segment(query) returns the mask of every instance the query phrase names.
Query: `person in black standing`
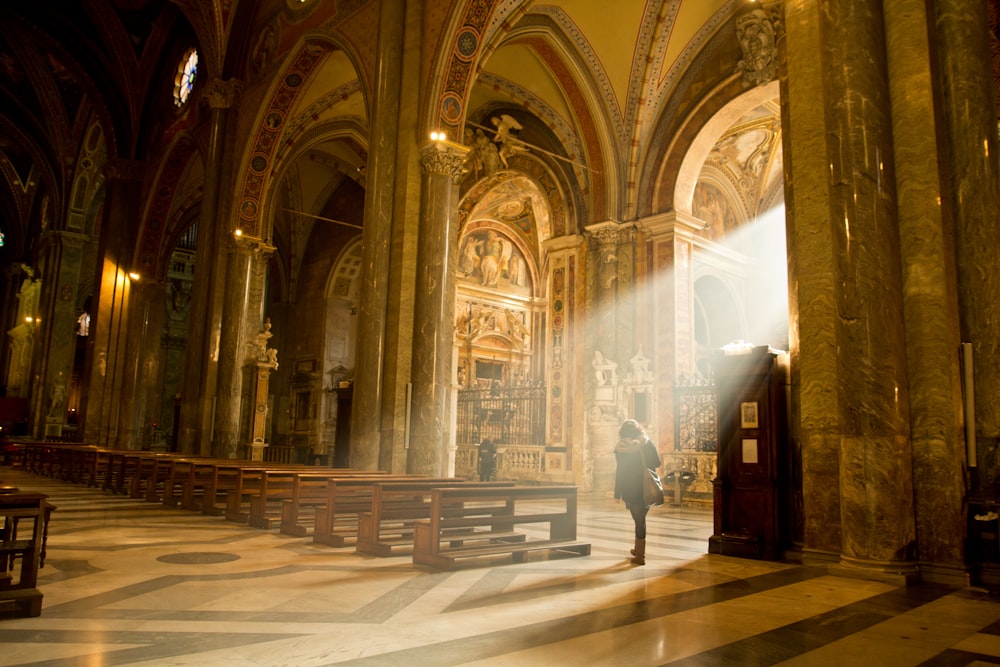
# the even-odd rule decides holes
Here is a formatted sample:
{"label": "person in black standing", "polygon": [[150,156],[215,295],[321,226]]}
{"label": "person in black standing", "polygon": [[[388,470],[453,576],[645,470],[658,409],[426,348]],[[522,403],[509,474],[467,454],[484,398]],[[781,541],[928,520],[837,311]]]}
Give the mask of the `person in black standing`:
{"label": "person in black standing", "polygon": [[646,474],[646,468],[655,470],[662,463],[656,448],[646,435],[641,425],[633,419],[627,419],[620,425],[618,442],[615,448],[616,467],[615,488],[614,495],[616,499],[621,499],[629,510],[634,522],[635,532],[635,544],[632,551],[631,563],[639,565],[645,564],[646,518],[650,506],[643,500],[642,476]]}
{"label": "person in black standing", "polygon": [[490,439],[485,439],[479,446],[478,459],[479,457],[478,465],[480,481],[492,481],[495,474],[496,462],[496,448]]}

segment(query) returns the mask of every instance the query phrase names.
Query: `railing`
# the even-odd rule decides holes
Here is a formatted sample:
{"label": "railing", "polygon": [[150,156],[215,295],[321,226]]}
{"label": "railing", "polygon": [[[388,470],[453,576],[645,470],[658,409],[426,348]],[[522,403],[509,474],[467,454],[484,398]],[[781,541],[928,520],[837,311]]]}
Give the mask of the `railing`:
{"label": "railing", "polygon": [[509,387],[495,387],[487,389],[464,389],[458,391],[457,406],[455,475],[478,480],[478,445],[486,440],[491,440],[497,448],[496,465],[493,478],[500,480],[540,480],[544,476],[545,388],[541,383]]}
{"label": "railing", "polygon": [[[546,472],[543,465],[545,448],[541,445],[523,446],[502,446],[497,447],[496,464],[494,479],[499,480],[541,480]],[[474,445],[459,445],[456,453],[455,476],[473,479],[479,479],[478,464],[478,447]]]}
{"label": "railing", "polygon": [[[713,502],[713,481],[717,475],[718,423],[717,390],[711,378],[696,375],[691,377],[681,376],[674,387],[675,403],[675,423],[674,452],[663,452],[664,488],[669,500],[676,503],[689,502]],[[674,496],[679,491],[680,499]]]}
{"label": "railing", "polygon": [[459,445],[477,445],[487,438],[497,444],[527,446],[544,444],[545,388],[541,385],[498,387],[487,389],[463,389],[458,391],[457,406],[456,440]]}

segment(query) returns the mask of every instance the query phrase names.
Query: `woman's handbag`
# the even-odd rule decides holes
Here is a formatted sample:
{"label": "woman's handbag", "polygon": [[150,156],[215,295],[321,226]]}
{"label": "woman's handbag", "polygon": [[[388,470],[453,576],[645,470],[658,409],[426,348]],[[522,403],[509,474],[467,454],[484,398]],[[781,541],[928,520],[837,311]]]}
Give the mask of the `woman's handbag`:
{"label": "woman's handbag", "polygon": [[659,506],[664,504],[664,497],[661,480],[659,476],[655,471],[648,468],[646,464],[646,459],[644,449],[646,444],[642,445],[641,453],[643,466],[642,481],[643,500],[645,505],[650,506]]}

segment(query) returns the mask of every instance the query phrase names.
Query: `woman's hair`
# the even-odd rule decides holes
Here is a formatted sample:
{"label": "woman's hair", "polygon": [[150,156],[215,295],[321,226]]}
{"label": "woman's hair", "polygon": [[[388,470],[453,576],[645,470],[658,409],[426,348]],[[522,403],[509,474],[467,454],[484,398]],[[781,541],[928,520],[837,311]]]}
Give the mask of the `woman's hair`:
{"label": "woman's hair", "polygon": [[635,419],[627,419],[620,425],[619,432],[619,436],[625,438],[640,438],[643,434],[643,430],[640,424]]}

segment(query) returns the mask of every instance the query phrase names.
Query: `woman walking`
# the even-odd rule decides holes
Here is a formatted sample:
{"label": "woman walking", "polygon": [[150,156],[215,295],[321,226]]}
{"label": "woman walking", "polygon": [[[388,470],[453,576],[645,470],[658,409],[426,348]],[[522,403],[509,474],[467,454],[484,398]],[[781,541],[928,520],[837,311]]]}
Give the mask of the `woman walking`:
{"label": "woman walking", "polygon": [[645,565],[646,516],[650,506],[646,504],[643,498],[643,478],[647,468],[655,470],[661,463],[657,449],[647,436],[639,423],[633,419],[626,419],[619,428],[619,439],[615,449],[616,465],[615,490],[615,498],[623,500],[633,519],[635,528],[635,545],[631,552],[633,556],[631,562],[638,565]]}

